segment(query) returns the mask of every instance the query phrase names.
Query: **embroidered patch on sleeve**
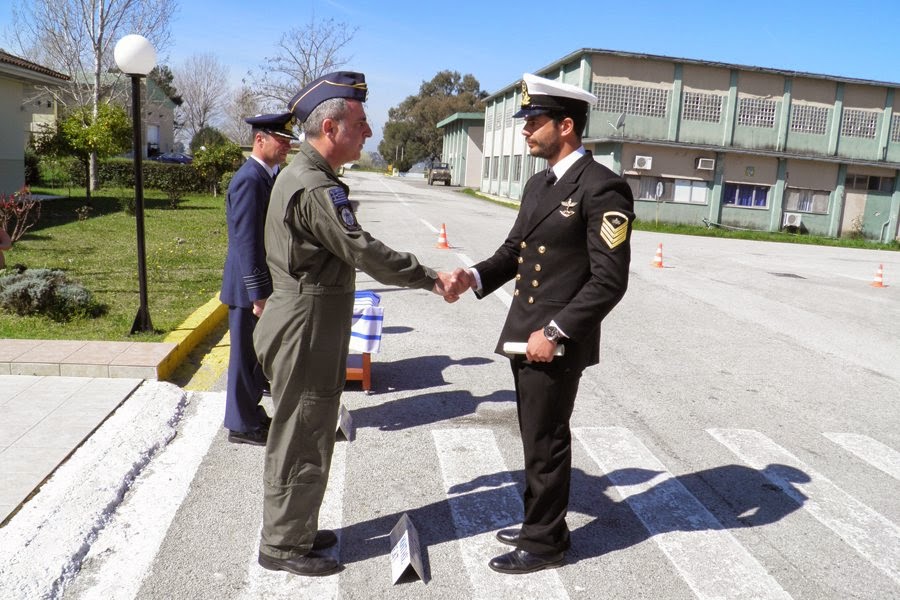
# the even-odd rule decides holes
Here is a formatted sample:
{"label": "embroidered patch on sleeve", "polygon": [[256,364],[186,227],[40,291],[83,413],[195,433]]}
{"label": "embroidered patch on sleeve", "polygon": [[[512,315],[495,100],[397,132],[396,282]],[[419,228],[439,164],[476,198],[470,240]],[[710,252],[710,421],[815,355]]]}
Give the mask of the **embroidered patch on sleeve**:
{"label": "embroidered patch on sleeve", "polygon": [[609,248],[613,249],[622,244],[626,240],[628,229],[628,218],[621,213],[614,211],[604,213],[600,230],[600,236]]}
{"label": "embroidered patch on sleeve", "polygon": [[356,219],[349,200],[343,188],[339,187],[332,187],[327,191],[332,202],[339,220],[340,220],[346,230],[351,231],[359,231],[361,227]]}

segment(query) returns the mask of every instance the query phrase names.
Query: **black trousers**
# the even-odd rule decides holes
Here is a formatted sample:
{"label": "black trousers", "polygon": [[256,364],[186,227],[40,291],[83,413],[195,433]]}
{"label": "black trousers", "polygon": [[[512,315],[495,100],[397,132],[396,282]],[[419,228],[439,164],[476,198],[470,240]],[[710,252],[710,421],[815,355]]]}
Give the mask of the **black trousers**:
{"label": "black trousers", "polygon": [[569,500],[571,473],[571,435],[569,424],[582,371],[573,369],[557,358],[549,363],[530,363],[522,357],[516,357],[511,361],[516,391],[518,420],[523,444],[525,469],[524,518],[518,548],[535,553],[552,553],[566,551],[570,546],[569,531],[565,520]]}
{"label": "black trousers", "polygon": [[253,341],[253,333],[258,319],[253,314],[251,308],[229,306],[229,322],[230,350],[226,389],[226,405],[224,426],[232,431],[247,432],[259,429],[262,425],[262,418],[265,414],[265,410],[260,404],[263,388],[266,382],[254,350]]}

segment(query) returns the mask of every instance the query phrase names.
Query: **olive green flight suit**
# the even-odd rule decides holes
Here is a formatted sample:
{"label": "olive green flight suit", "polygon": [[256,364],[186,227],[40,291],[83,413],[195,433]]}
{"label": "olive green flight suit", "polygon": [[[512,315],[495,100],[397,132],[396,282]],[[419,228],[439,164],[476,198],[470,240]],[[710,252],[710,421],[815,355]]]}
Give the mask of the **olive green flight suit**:
{"label": "olive green flight suit", "polygon": [[344,385],[355,288],[355,269],[361,269],[383,284],[431,290],[437,277],[434,271],[421,265],[413,254],[394,251],[364,231],[357,222],[347,196],[349,190],[323,158],[307,141],[289,165],[278,175],[270,199],[265,228],[265,247],[274,290],[254,331],[254,346],[261,365],[270,382],[274,409],[267,442],[264,474],[265,496],[260,552],[282,560],[308,554],[318,528],[318,513],[325,491],[335,439],[340,398]]}

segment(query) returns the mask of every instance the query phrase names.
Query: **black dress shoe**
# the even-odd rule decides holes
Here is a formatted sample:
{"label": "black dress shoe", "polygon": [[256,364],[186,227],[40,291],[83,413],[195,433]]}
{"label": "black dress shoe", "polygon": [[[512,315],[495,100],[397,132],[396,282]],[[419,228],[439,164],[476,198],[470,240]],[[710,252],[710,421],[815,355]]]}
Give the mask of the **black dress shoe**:
{"label": "black dress shoe", "polygon": [[342,568],[339,562],[333,558],[312,551],[305,555],[287,559],[280,559],[269,556],[260,552],[258,558],[259,565],[268,570],[289,572],[293,574],[307,576],[323,576],[338,572]]}
{"label": "black dress shoe", "polygon": [[524,550],[518,549],[494,558],[489,563],[489,567],[493,570],[501,573],[512,574],[523,574],[549,568],[553,568],[561,565],[564,561],[565,553],[540,554],[528,552]]}
{"label": "black dress shoe", "polygon": [[320,530],[316,533],[312,548],[313,551],[323,550],[334,546],[337,542],[337,535],[331,530]]}
{"label": "black dress shoe", "polygon": [[239,443],[260,446],[265,446],[267,442],[268,429],[262,428],[254,431],[246,432],[233,431],[229,430],[228,441],[232,443]]}
{"label": "black dress shoe", "polygon": [[513,546],[517,546],[520,536],[521,528],[509,528],[507,529],[503,529],[497,532],[496,537],[500,542]]}

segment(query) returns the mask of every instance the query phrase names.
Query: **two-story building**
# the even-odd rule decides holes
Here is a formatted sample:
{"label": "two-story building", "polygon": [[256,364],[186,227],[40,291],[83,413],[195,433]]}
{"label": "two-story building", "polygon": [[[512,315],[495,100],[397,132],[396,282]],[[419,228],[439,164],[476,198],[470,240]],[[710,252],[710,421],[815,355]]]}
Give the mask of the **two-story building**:
{"label": "two-story building", "polygon": [[[600,162],[627,178],[636,199],[636,213],[639,219],[695,224],[710,223],[772,232],[786,227],[829,237],[859,233],[870,239],[886,241],[897,238],[900,209],[900,103],[899,84],[688,59],[595,49],[581,49],[537,71],[537,75],[584,87],[597,96],[584,136],[584,144]],[[518,199],[529,176],[546,167],[545,160],[530,157],[521,132],[524,121],[512,118],[522,99],[518,80],[486,98],[480,188],[487,193]]]}
{"label": "two-story building", "polygon": [[[151,78],[143,78],[141,87],[141,109],[142,139],[144,144],[143,157],[176,151],[174,126],[175,122],[174,110],[181,99],[171,99]],[[131,116],[131,79],[115,73],[108,73],[101,79],[105,92],[111,94]],[[55,122],[58,111],[48,98],[47,102],[26,102],[26,111],[31,114],[30,126],[26,134],[27,139],[40,131],[43,124]],[[33,89],[28,96],[34,98],[44,98],[38,89]],[[85,83],[83,87],[88,88],[90,84]]]}
{"label": "two-story building", "polygon": [[35,114],[54,114],[55,102],[51,96],[36,96],[30,93],[31,88],[38,85],[59,86],[70,79],[65,75],[0,50],[0,194],[9,194],[19,191],[25,183],[24,168],[24,155],[35,121]]}

